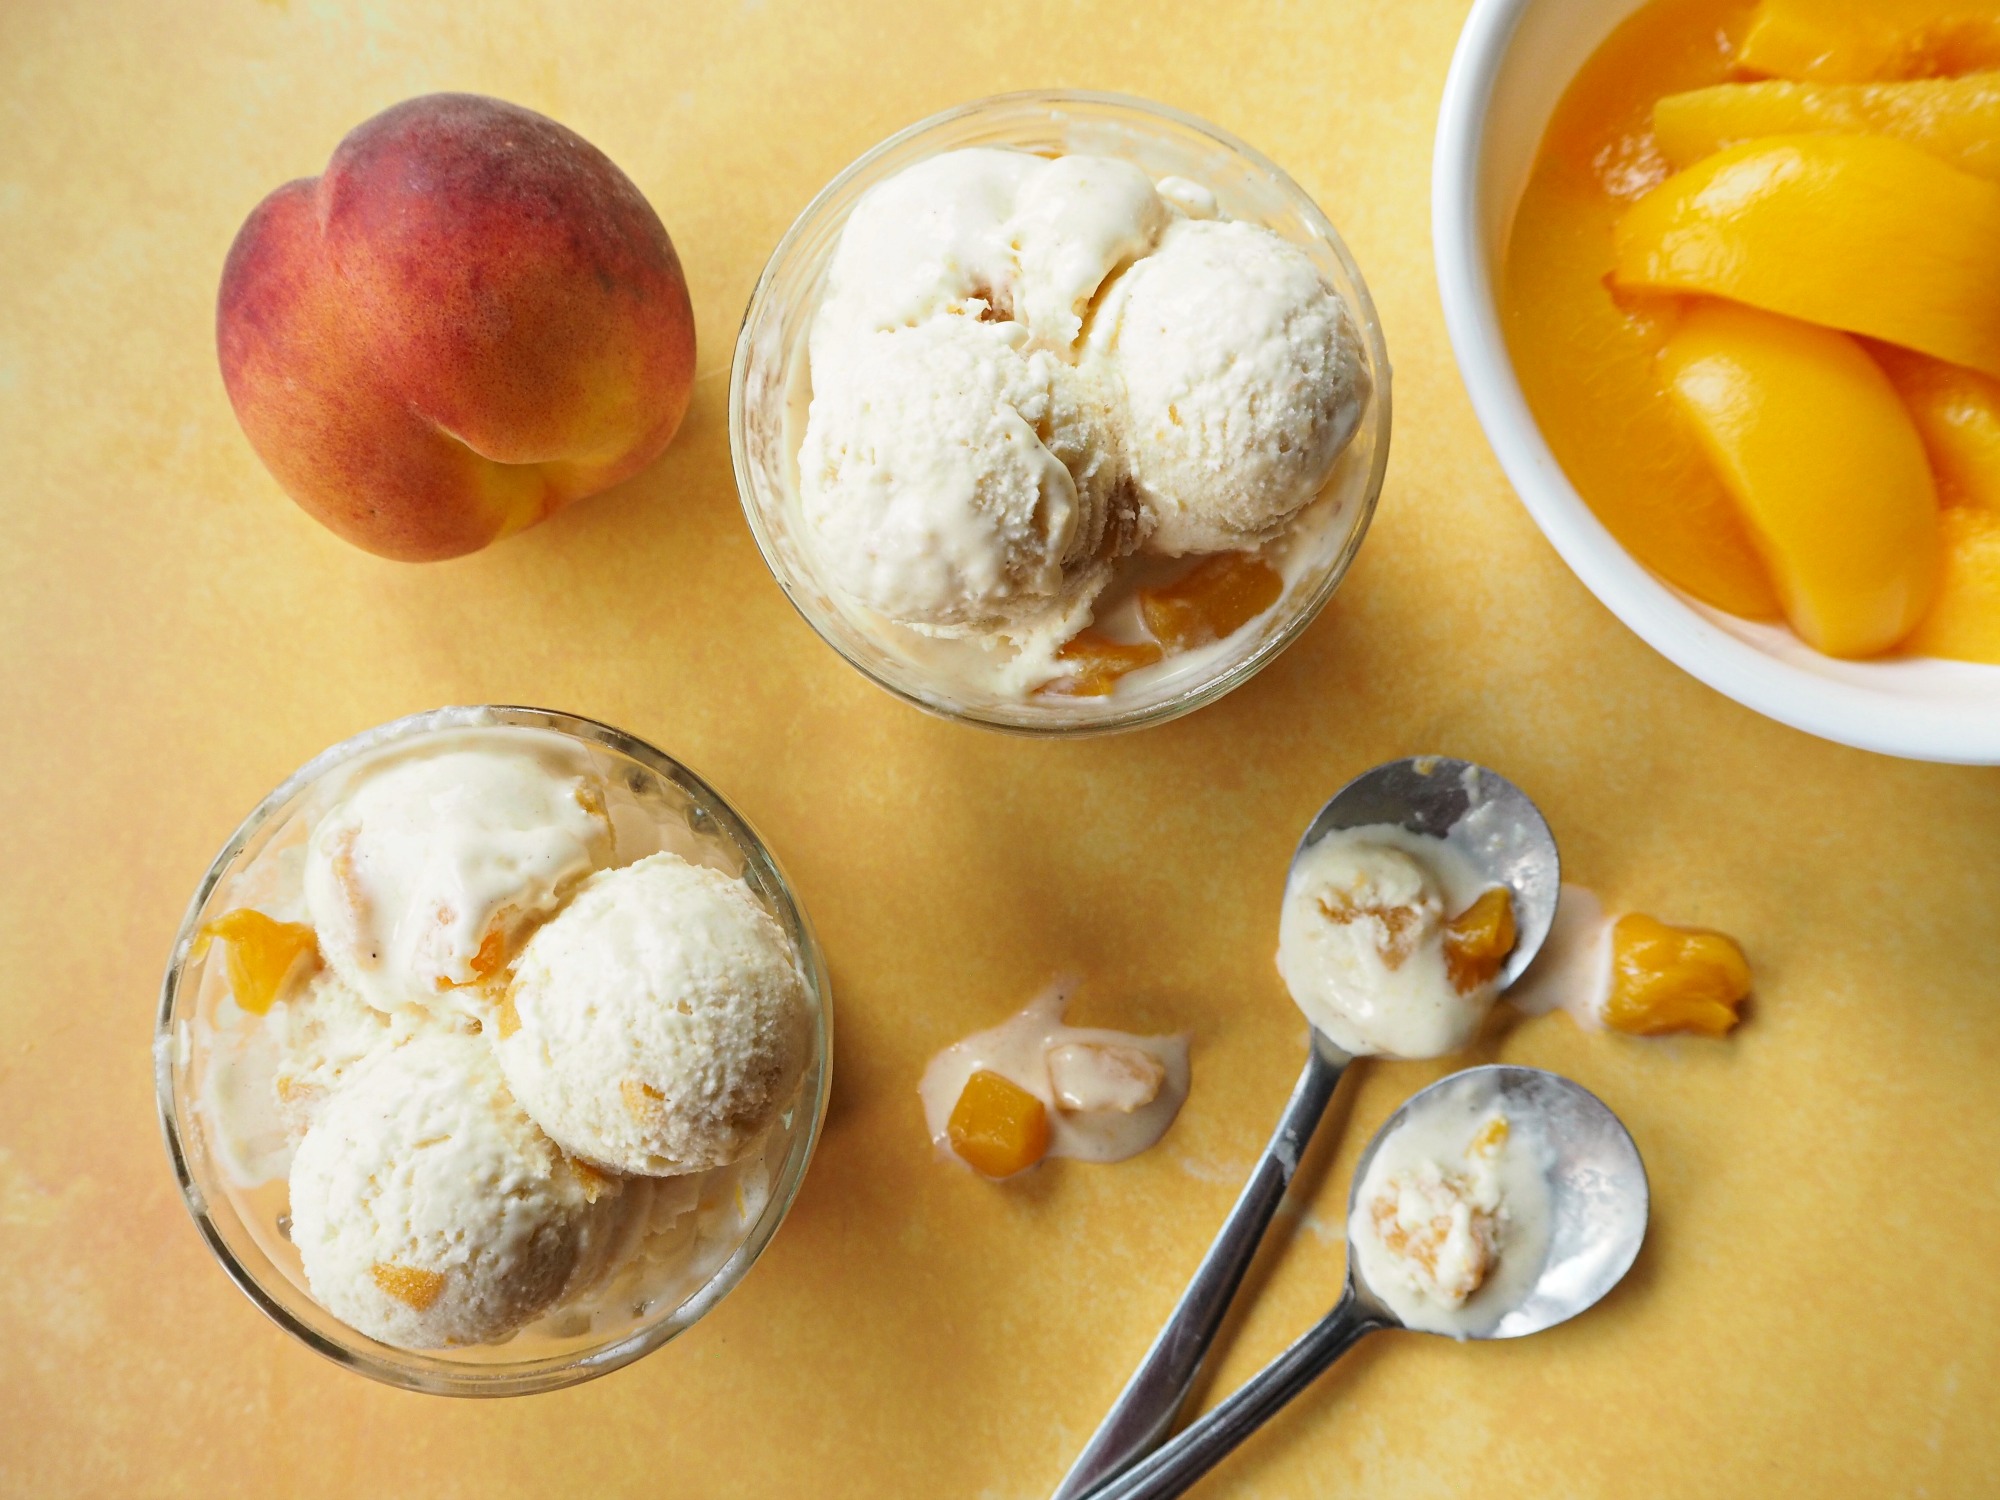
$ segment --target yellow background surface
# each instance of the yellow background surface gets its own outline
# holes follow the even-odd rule
[[[1432,122],[1464,0],[1162,7],[1080,0],[427,5],[11,1],[0,9],[0,881],[0,1491],[10,1496],[1041,1496],[1053,1485],[1162,1319],[1266,1136],[1303,1056],[1303,1028],[1271,964],[1285,860],[1303,823],[1345,778],[1416,750],[1477,757],[1521,782],[1549,813],[1571,874],[1622,903],[1740,934],[1759,975],[1752,1020],[1726,1044],[1583,1036],[1561,1015],[1513,1026],[1477,1053],[1558,1068],[1594,1088],[1628,1120],[1653,1174],[1654,1230],[1628,1282],[1577,1324],[1510,1346],[1388,1335],[1367,1344],[1209,1479],[1205,1493],[1268,1497],[1964,1495],[2000,1492],[1999,772],[1902,764],[1815,742],[1740,710],[1658,659],[1591,599],[1532,528],[1483,442],[1451,362],[1431,276],[1427,187]],[[189,890],[238,818],[309,754],[370,724],[446,702],[533,702],[609,720],[690,761],[761,828],[793,875],[831,959],[838,1063],[824,1142],[791,1219],[745,1284],[687,1336],[629,1370],[567,1393],[482,1405],[402,1394],[340,1371],[268,1325],[209,1259],[176,1195],[157,1133],[148,1050],[159,974]],[[969,96],[1053,84],[1153,95],[1237,131],[1289,169],[1341,227],[1375,291],[1396,368],[1396,445],[1376,526],[1335,605],[1277,664],[1221,704],[1168,727],[1093,743],[1030,743],[931,720],[867,684],[809,632],[763,569],[739,513],[726,450],[726,368],[739,315],[768,250],[821,183],[885,133]],[[478,557],[425,568],[384,563],[340,543],[284,500],[237,430],[215,369],[211,299],[235,227],[268,188],[317,171],[344,130],[401,97],[442,87],[487,91],[553,114],[608,151],[658,206],[689,272],[702,344],[696,399],[678,442],[650,472]],[[1083,972],[1082,1021],[1193,1034],[1193,1097],[1160,1147],[1118,1168],[1058,1163],[1001,1188],[931,1159],[913,1086],[930,1051],[1002,1016],[1063,968]],[[1306,1200],[1282,1220],[1206,1399],[1238,1383],[1333,1300],[1344,1261],[1335,1226],[1354,1146],[1438,1065],[1374,1065],[1336,1101]]]

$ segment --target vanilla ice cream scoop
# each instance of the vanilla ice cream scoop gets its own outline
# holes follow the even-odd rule
[[[842,378],[816,390],[800,459],[800,504],[822,562],[835,586],[890,620],[931,634],[951,635],[1032,629],[1067,606],[1077,582],[1065,569],[1092,554],[1105,532],[1109,504],[1108,475],[1079,488],[1064,453],[1089,477],[1097,472],[1089,460],[1111,441],[1100,425],[1104,394],[1046,352],[1024,352],[1021,326],[945,315],[918,326],[869,335]]]
[[[1240,222],[1176,219],[1153,251],[1127,268],[1104,295],[1086,340],[1089,352],[1116,365],[1124,384],[1126,462],[1154,523],[1149,546],[1174,556],[1246,548],[1270,539],[1317,496],[1358,425],[1370,388],[1356,331],[1344,303],[1322,278],[1304,251],[1263,227]]]
[[[1463,853],[1446,842],[1384,825],[1331,832],[1296,858],[1281,910],[1278,967],[1294,999],[1316,1027],[1348,1054],[1425,1058],[1446,1055],[1470,1043],[1497,996],[1497,959],[1475,980],[1454,970],[1452,917],[1469,908],[1481,890],[1480,876]]]
[[[1003,227],[1011,217],[1021,185],[1046,166],[1041,158],[1010,150],[976,148],[945,153],[920,161],[874,186],[854,206],[830,261],[826,288],[811,335],[810,353],[817,390],[832,383],[851,352],[868,334],[917,325],[943,312],[974,318],[993,313],[1003,297],[1011,300],[1016,263]]]
[[[1090,303],[1116,270],[1149,251],[1169,224],[1170,210],[1144,172],[1129,162],[1102,156],[1070,154],[1043,163],[1021,185],[1007,230],[1008,243],[1015,256],[1015,279],[1011,291],[1012,316],[1028,327],[1037,345],[1062,352],[1078,342]]]
[[[1170,210],[1142,169],[1114,158],[1075,153],[1051,160],[1014,150],[971,148],[927,158],[881,182],[855,203],[829,265],[827,288],[812,331],[810,349],[816,389],[824,389],[839,377],[867,334],[918,325],[940,314],[1022,323],[1038,346],[1061,352],[1076,343],[1088,304],[1116,269],[1151,248],[1169,220]]]
[[[576,883],[611,859],[613,839],[602,786],[521,736],[468,737],[458,746],[394,762],[366,775],[314,829],[307,853],[303,886],[322,955],[344,981],[378,1009],[433,1004],[453,990],[492,976],[507,963],[527,929],[553,912]]]
[[[617,1171],[670,1176],[732,1162],[750,1148],[794,1095],[808,1057],[810,1020],[799,962],[783,930],[741,881],[666,853],[590,877],[562,913],[528,940],[492,1026],[501,1065],[522,1106],[566,1151]]]
[[[434,1032],[382,1053],[328,1097],[299,1146],[290,1171],[291,1231],[313,1296],[329,1311],[368,1336],[400,1348],[421,1349],[490,1342],[507,1337],[554,1303],[614,1208],[616,1184],[569,1161],[517,1105],[485,1038],[461,1032]]]

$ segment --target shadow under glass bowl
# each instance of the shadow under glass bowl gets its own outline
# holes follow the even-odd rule
[[[592,720],[531,707],[441,707],[368,730],[315,756],[263,800],[231,837],[200,881],[176,939],[163,984],[154,1044],[156,1091],[165,1143],[183,1197],[200,1233],[232,1281],[274,1322],[312,1349],[349,1369],[407,1390],[457,1396],[507,1396],[558,1389],[611,1372],[658,1348],[700,1319],[739,1283],[768,1244],[796,1198],[818,1137],[828,1097],[831,1056],[831,991],[824,959],[808,919],[772,855],[749,824],[697,774],[644,741]],[[769,1186],[762,1206],[698,1263],[699,1281],[605,1326],[571,1336],[529,1328],[505,1343],[419,1352],[381,1344],[347,1326],[312,1300],[280,1222],[263,1222],[273,1188],[250,1189],[229,1180],[209,1139],[199,1096],[208,1059],[202,1041],[208,1010],[227,986],[215,948],[198,953],[200,929],[229,906],[231,880],[279,841],[301,839],[323,807],[321,792],[368,759],[468,731],[510,730],[555,735],[579,748],[596,772],[686,824],[669,831],[731,865],[784,929],[800,958],[812,1018],[810,1056],[797,1094],[752,1162]]]
[[[755,287],[737,340],[730,391],[730,433],[736,481],[748,523],[768,567],[801,615],[850,664],[897,697],[946,718],[1019,733],[1053,735],[1104,733],[1162,723],[1211,703],[1255,675],[1305,629],[1336,591],[1361,544],[1383,484],[1391,426],[1390,367],[1378,316],[1356,264],[1329,220],[1289,176],[1253,148],[1194,116],[1142,99],[1103,93],[1049,91],[1017,93],[974,101],[914,124],[865,153],[824,188],[782,237]],[[1372,389],[1358,428],[1321,494],[1299,523],[1324,522],[1323,551],[1270,614],[1247,630],[1240,649],[1221,656],[1211,670],[1163,677],[1143,691],[1097,699],[1024,698],[974,693],[887,645],[897,630],[874,623],[825,579],[802,532],[797,502],[797,462],[811,395],[806,343],[838,239],[857,200],[878,183],[924,158],[968,147],[1005,147],[1043,154],[1077,152],[1123,157],[1156,178],[1179,175],[1211,189],[1225,216],[1265,226],[1304,249],[1352,313]]]

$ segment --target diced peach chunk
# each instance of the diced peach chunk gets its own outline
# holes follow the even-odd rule
[[[1684,1030],[1708,1037],[1722,1037],[1739,1022],[1738,1008],[1750,990],[1750,970],[1740,947],[1726,934],[1671,926],[1646,915],[1630,912],[1617,920],[1612,929],[1612,978],[1603,1019],[1613,1029],[1646,1037]]]
[[[1936,602],[1901,648],[1907,654],[2000,665],[2000,513],[1964,505],[1948,508],[1941,517],[1945,560]]]
[[[1084,629],[1057,652],[1057,660],[1066,667],[1065,674],[1038,688],[1038,694],[1068,697],[1103,697],[1113,692],[1119,679],[1133,671],[1160,662],[1165,654],[1160,645],[1151,641],[1128,643],[1115,641],[1095,630]]]
[[[1975,504],[2000,514],[2000,383],[1975,371],[1888,345],[1878,345],[1872,351],[1903,399],[1923,440],[1944,500],[1950,502]]]
[[[2000,376],[2000,278],[1992,274],[1993,247],[2000,242],[2000,185],[1951,167],[1917,147],[1879,135],[1788,135],[1755,140],[1720,152],[1666,180],[1626,211],[1615,232],[1615,282],[1621,288],[1715,295],[1821,325],[1867,335]]]
[[[565,1160],[572,1174],[582,1186],[587,1203],[595,1203],[607,1195],[617,1195],[622,1189],[622,1182],[617,1178],[597,1168],[584,1159],[566,1156]]]
[[[432,1306],[445,1289],[447,1276],[437,1271],[384,1262],[373,1264],[370,1269],[372,1278],[383,1292],[420,1312]]]
[[[1483,892],[1466,910],[1444,924],[1444,954],[1448,976],[1455,990],[1463,996],[1494,980],[1516,944],[1517,935],[1510,892],[1498,885]]]
[[[1469,1143],[1466,1154],[1471,1158],[1490,1158],[1496,1156],[1504,1146],[1510,1135],[1510,1124],[1505,1116],[1496,1114],[1485,1123]]]
[[[1223,553],[1204,558],[1173,583],[1138,592],[1138,603],[1146,628],[1168,652],[1181,652],[1226,638],[1275,604],[1283,591],[1283,577],[1265,561],[1250,553]]]
[[[972,1073],[953,1108],[947,1123],[947,1138],[953,1151],[973,1168],[989,1178],[1006,1178],[1036,1164],[1047,1152],[1052,1137],[1047,1111],[1041,1100],[997,1072],[983,1069]]]
[[[1940,560],[1936,492],[1921,439],[1894,387],[1855,341],[1838,332],[1733,304],[1710,302],[1689,311],[1661,355],[1669,392],[1732,495],[1769,565],[1791,625],[1808,644],[1835,657],[1858,657],[1886,651],[1911,632],[1934,596]]]
[[[1976,0],[1760,0],[1735,59],[1745,72],[1784,78],[1841,81],[1922,77],[1965,72],[2000,63],[2000,15]]]
[[[296,967],[305,962],[317,968],[319,957],[315,933],[310,926],[279,921],[253,908],[238,908],[210,922],[201,929],[202,940],[221,939],[226,945],[227,970],[232,995],[238,1007],[255,1015],[267,1013]]]
[[[1992,180],[2000,180],[2000,74],[1978,74],[1968,77],[1871,84],[1822,84],[1776,80],[1744,84],[1724,84],[1663,97],[1653,106],[1654,137],[1661,152],[1675,169],[1684,169],[1717,152],[1761,137],[1798,134],[1880,134],[1903,140],[1964,171]]]

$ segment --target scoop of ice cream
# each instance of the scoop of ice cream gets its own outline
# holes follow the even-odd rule
[[[530,1322],[557,1299],[611,1207],[616,1184],[571,1164],[514,1101],[488,1043],[477,1035],[440,1031],[382,1053],[327,1099],[298,1148],[290,1174],[292,1233],[313,1297],[348,1325],[381,1342],[412,1349],[492,1342]]]
[[[1470,1041],[1491,1005],[1495,989],[1490,983],[1462,995],[1451,982],[1445,951],[1447,896],[1436,874],[1411,854],[1387,844],[1335,834],[1321,839],[1300,859],[1290,878],[1281,910],[1278,967],[1291,995],[1314,1026],[1347,1052],[1424,1059],[1456,1051]]]
[[[1006,236],[1016,258],[1016,280],[1011,289],[1012,317],[1027,325],[1037,346],[1066,351],[1077,343],[1090,302],[1117,269],[1149,251],[1166,227],[1171,213],[1144,172],[1133,164],[1113,158],[1078,154],[1047,161],[1021,184]]]
[[[809,345],[817,389],[832,384],[867,334],[918,325],[940,315],[1022,323],[1037,346],[1063,352],[1075,344],[1090,300],[1117,268],[1153,246],[1171,213],[1140,168],[1114,158],[1077,154],[1048,159],[1010,149],[972,148],[929,157],[879,183],[856,203],[834,252]]]
[[[1365,1205],[1395,1281],[1404,1290],[1450,1308],[1460,1307],[1484,1283],[1497,1257],[1501,1201],[1498,1175],[1487,1156],[1474,1156],[1462,1170],[1428,1160],[1389,1177]]]
[[[1044,352],[1024,353],[1021,327],[945,315],[916,327],[870,335],[841,380],[816,390],[800,458],[800,503],[816,552],[835,586],[892,621],[941,636],[1030,629],[1065,608],[1078,582],[1065,569],[1091,558],[1103,540],[1117,474],[1104,458],[1113,442],[1103,423],[1106,392]],[[1081,491],[1064,454],[1087,479]]]
[[[1041,158],[1012,150],[976,148],[940,154],[915,163],[874,186],[855,203],[829,263],[826,287],[811,335],[810,352],[817,389],[830,384],[852,348],[869,334],[916,325],[944,312],[972,318],[993,314],[1003,297],[1011,299],[1015,262],[1004,229],[1022,184],[1046,165]]]
[[[446,750],[397,761],[365,776],[315,828],[307,852],[303,884],[322,955],[345,982],[378,1008],[431,1004],[450,991],[491,976],[508,962],[525,930],[552,912],[583,877],[610,860],[613,840],[602,788],[595,781],[524,745],[484,745]]]
[[[1169,555],[1242,549],[1271,538],[1319,493],[1357,426],[1369,384],[1348,310],[1302,250],[1262,227],[1240,222],[1175,219],[1152,253],[1131,264],[1104,295],[1088,334],[1088,348],[1118,368],[1124,383],[1126,463],[1155,522],[1149,546]]]
[[[317,1111],[340,1083],[378,1051],[408,1039],[414,1026],[426,1024],[426,1013],[406,1008],[392,1016],[365,1002],[334,970],[323,968],[304,986],[271,1008],[263,1023],[277,1050],[271,1086],[280,1110],[295,1138],[302,1135]]]
[[[618,1171],[667,1176],[727,1164],[751,1147],[796,1091],[808,1055],[809,1019],[803,978],[788,938],[741,881],[665,853],[590,877],[562,913],[528,940],[493,1025],[501,1065],[524,1109],[567,1151]]]

